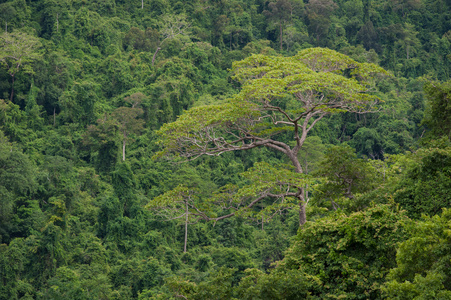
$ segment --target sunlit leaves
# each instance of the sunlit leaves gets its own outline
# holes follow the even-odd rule
[[[8,33],[4,32],[0,37],[0,61],[3,66],[7,68],[9,74],[13,77],[18,71],[23,70],[27,73],[33,73],[33,69],[30,65],[31,62],[39,58],[40,56],[37,50],[41,45],[38,39],[25,33],[19,32]]]
[[[174,153],[187,157],[196,157],[202,155],[217,155],[227,151],[244,150],[263,145],[268,145],[266,138],[273,138],[275,134],[285,131],[291,127],[300,132],[298,145],[301,146],[307,134],[318,121],[325,115],[347,111],[362,112],[374,111],[378,98],[371,93],[370,84],[374,75],[387,73],[375,64],[359,63],[344,55],[329,49],[313,48],[301,51],[294,57],[254,55],[233,64],[233,78],[242,84],[241,92],[230,99],[225,100],[224,104],[192,108],[184,113],[176,122],[164,125],[158,132],[164,149],[159,155]]]
[[[160,143],[166,146],[164,150],[158,153],[156,157],[172,152],[178,154],[189,156],[196,152],[199,147],[204,148],[208,147],[209,142],[215,143],[216,142],[221,143],[225,142],[225,139],[211,130],[215,126],[224,128],[223,133],[227,134],[227,126],[241,120],[250,120],[254,116],[258,114],[249,103],[225,103],[227,104],[196,107],[189,110],[189,112],[184,114],[178,118],[177,122],[164,124],[161,129],[156,132],[161,136]],[[246,125],[252,125],[251,122]]]

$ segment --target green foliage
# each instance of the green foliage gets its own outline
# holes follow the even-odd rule
[[[450,117],[451,105],[451,80],[446,81],[448,82],[427,81],[424,86],[427,99],[426,110],[424,118],[422,122],[425,125],[430,129],[431,138],[444,136],[451,140],[451,121]]]
[[[14,77],[18,71],[22,70],[26,73],[33,73],[33,69],[29,64],[40,57],[39,53],[36,50],[42,45],[37,38],[21,32],[6,33],[6,32],[1,35],[1,45],[2,50],[0,54],[0,60],[2,64],[7,70],[11,77]]]
[[[385,296],[389,299],[449,299],[451,296],[451,275],[449,266],[449,262],[451,258],[450,239],[450,230],[451,210],[444,209],[441,215],[437,215],[433,217],[426,217],[420,221],[412,225],[410,238],[400,244],[396,257],[397,266],[391,270],[383,289]]]
[[[232,299],[232,275],[235,271],[235,269],[219,268],[207,281],[197,284],[187,281],[177,280],[177,278],[170,278],[166,281],[174,297],[187,297],[190,299]]]
[[[29,74],[33,74],[34,72],[31,64],[40,57],[40,55],[37,50],[41,45],[39,39],[31,35],[18,31],[11,33],[5,32],[0,37],[0,62],[3,67],[6,68],[8,73],[11,77],[11,84],[10,101],[13,101],[14,93],[14,84],[15,78],[19,71]]]
[[[0,275],[3,283],[0,289],[0,299],[17,299],[20,295],[33,294],[33,287],[28,283],[22,279],[18,279],[20,275],[24,271],[27,264],[25,243],[23,239],[14,239],[8,247],[6,244],[0,244]]]
[[[209,144],[209,135],[196,136],[205,129],[211,127],[217,127],[219,135],[224,135],[221,130],[226,130],[230,122],[235,126],[241,126],[253,136],[264,138],[290,129],[287,125],[303,120],[305,123],[302,134],[308,134],[307,124],[311,118],[313,122],[312,126],[325,115],[350,110],[365,111],[377,98],[363,92],[366,88],[358,81],[363,80],[367,83],[372,74],[386,72],[372,64],[358,63],[345,56],[330,50],[316,48],[300,52],[297,56],[288,58],[255,55],[234,65],[235,79],[244,83],[242,91],[235,97],[222,105],[194,108],[187,112],[174,123],[164,125],[159,131],[161,141],[165,147],[164,153],[175,152],[189,157],[204,154],[198,150],[192,140],[200,138],[202,143]],[[240,147],[227,147],[223,149],[216,146],[211,149],[212,153],[219,153],[232,150],[240,150]],[[351,75],[357,78],[348,78],[342,73],[347,69],[351,69]],[[267,111],[275,120],[266,120],[258,116],[264,116]],[[284,103],[276,103],[277,99],[283,99]],[[249,124],[239,124],[247,119]],[[315,93],[320,93],[316,98]],[[232,135],[229,142],[233,141]]]
[[[375,217],[344,224],[350,218],[327,211],[319,199],[327,193],[346,211],[358,211],[361,216],[376,203],[397,203],[416,219],[421,213],[439,214],[449,197],[447,93],[449,82],[416,78],[421,75],[447,81],[451,73],[450,2],[443,0],[406,1],[326,0],[282,0],[278,1],[154,0],[146,1],[104,0],[6,0],[0,4],[0,196],[0,299],[177,299],[183,295],[193,299],[268,299],[337,298],[343,295],[377,298],[395,246],[378,235],[362,233],[381,224]],[[418,249],[411,240],[401,247],[396,271],[385,286],[386,298],[446,298],[448,292],[445,209],[442,216],[417,223],[445,228],[436,234],[425,230]],[[322,258],[287,270],[280,261],[299,225],[297,207],[314,221],[293,249],[301,243]],[[151,199],[166,199],[160,203],[182,215],[186,212],[186,201],[177,193],[180,183],[193,191],[187,230],[187,253],[181,253],[184,234],[181,223],[160,217],[161,211],[143,209]],[[219,145],[217,157],[203,157],[184,165],[150,158],[159,152],[179,151],[196,155]],[[355,178],[350,200],[333,174],[345,165],[347,178]],[[357,155],[341,146],[325,156],[332,167],[320,164],[326,146],[345,142],[356,149]],[[196,207],[214,222],[195,222]],[[321,187],[312,176],[316,173],[328,177]],[[376,63],[399,76],[381,77],[385,73]],[[421,144],[428,149],[417,149],[419,137],[426,137]],[[161,128],[160,145],[153,130]],[[423,120],[425,93],[429,103]],[[378,111],[373,114],[353,114],[367,110]],[[402,238],[394,233],[386,233],[396,241]],[[309,235],[312,228],[324,234]],[[234,218],[217,219],[229,215],[238,215]],[[344,252],[343,261],[335,253]],[[356,158],[366,156],[372,161]]]
[[[312,48],[301,51],[294,57],[277,57],[254,55],[233,65],[234,79],[243,84],[240,93],[222,104],[197,107],[192,108],[174,122],[163,126],[158,132],[163,149],[157,156],[174,155],[193,159],[203,155],[219,155],[225,152],[248,150],[258,147],[266,147],[278,151],[291,161],[295,173],[301,174],[305,172],[302,168],[298,156],[308,134],[319,120],[328,115],[349,111],[364,113],[372,110],[378,98],[366,92],[366,85],[372,85],[374,75],[387,73],[375,64],[359,63],[344,55],[328,49]],[[248,198],[250,203],[241,211],[246,213],[245,209],[251,208],[258,202],[269,196],[282,199],[289,197],[297,200],[300,208],[300,226],[306,221],[305,205],[308,201],[305,196],[306,183],[290,182],[285,174],[279,179],[272,179],[256,189],[257,193],[243,194],[237,193],[239,201],[232,200],[233,206],[243,204],[243,199]],[[293,132],[294,147],[286,144],[279,134]],[[268,184],[279,184],[288,188],[285,193],[279,190],[271,191]],[[286,203],[280,206],[274,205],[269,206],[269,210],[279,211],[285,209]],[[216,221],[236,214],[234,212],[222,217],[215,218]],[[249,175],[256,183],[255,176]]]
[[[256,247],[256,251],[258,255],[258,259],[261,263],[261,267],[267,271],[271,269],[273,264],[283,258],[285,250],[289,247],[289,238],[292,233],[287,228],[289,224],[286,218],[280,217],[282,218],[274,218],[270,224],[262,226],[261,230],[254,231],[253,235],[255,240]],[[296,222],[294,222],[296,227]]]
[[[324,178],[324,183],[320,184],[316,189],[315,197],[321,202],[330,201],[334,210],[341,207],[340,197],[345,197],[351,200],[355,198],[356,195],[365,193],[377,187],[382,178],[378,178],[378,172],[371,163],[363,159],[359,159],[352,148],[347,145],[342,145],[338,146],[333,146],[326,150],[323,161],[322,160],[316,173]]]
[[[36,169],[33,163],[29,160],[28,156],[8,142],[2,131],[0,131],[0,201],[1,205],[0,214],[0,241],[4,243],[10,241],[10,236],[14,234],[18,229],[17,219],[15,216],[15,202],[22,197],[28,197],[37,189],[37,184],[35,174]]]
[[[167,266],[153,257],[149,257],[146,259],[131,258],[126,260],[120,261],[111,273],[112,282],[116,287],[131,288],[131,297],[135,298],[139,291],[163,285],[164,279],[170,272]]]
[[[136,27],[132,27],[128,33],[124,37],[123,45],[126,49],[129,47],[139,51],[147,51],[156,50],[159,39],[159,33],[156,29],[148,28],[144,31],[143,31]]]
[[[450,172],[451,162],[450,149],[433,149],[425,149],[418,154],[415,163],[409,167],[397,186],[394,195],[394,200],[402,206],[412,218],[418,219],[423,214],[431,216],[440,213],[442,209],[451,207],[451,199],[448,191],[451,187]]]
[[[364,211],[354,213],[348,216],[338,212],[315,222],[307,222],[299,232],[294,243],[286,253],[285,257],[275,268],[280,272],[298,272],[298,276],[317,277],[318,285],[311,290],[312,294],[322,299],[341,297],[348,299],[375,299],[381,297],[380,288],[388,271],[395,266],[395,256],[398,243],[404,240],[409,235],[405,227],[409,220],[400,212],[394,211],[388,206],[377,206]]]
[[[311,295],[310,290],[319,285],[319,281],[315,278],[307,276],[296,270],[280,271],[276,269],[269,274],[266,274],[256,269],[249,269],[245,271],[247,276],[242,279],[239,286],[235,289],[239,299],[253,300],[266,299],[288,299],[292,300],[301,299],[314,299]]]

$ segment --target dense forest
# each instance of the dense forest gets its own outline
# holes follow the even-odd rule
[[[2,0],[0,12],[0,299],[433,299],[451,299],[451,0],[87,0]]]

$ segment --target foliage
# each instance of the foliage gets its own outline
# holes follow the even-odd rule
[[[391,270],[383,289],[385,296],[390,299],[424,299],[428,298],[447,299],[451,297],[450,274],[449,262],[451,253],[450,244],[450,225],[451,215],[450,210],[444,209],[441,215],[437,215],[433,217],[426,217],[412,226],[410,238],[400,244],[396,257],[397,267]]]
[[[299,231],[294,243],[287,252],[285,258],[276,266],[276,270],[284,272],[297,272],[308,277],[316,276],[320,284],[312,289],[312,294],[322,299],[341,297],[349,299],[373,299],[381,297],[379,288],[383,284],[385,275],[395,266],[395,256],[398,243],[408,237],[406,226],[409,222],[402,212],[394,211],[388,206],[378,206],[356,213],[347,216],[339,212],[314,222],[309,222]]]
[[[8,142],[2,131],[0,131],[0,199],[1,206],[0,213],[0,241],[3,243],[10,241],[10,237],[16,233],[19,229],[14,219],[15,211],[14,213],[15,202],[22,197],[27,197],[36,190],[37,184],[35,174],[36,169],[34,164],[30,160],[28,156]]]
[[[20,32],[15,32],[11,33],[5,32],[0,37],[0,59],[1,65],[6,68],[8,73],[11,77],[12,81],[11,86],[10,101],[13,101],[14,91],[14,80],[16,75],[20,71],[31,74],[33,73],[33,69],[30,64],[39,58],[40,56],[37,50],[41,45],[40,41],[36,37]]]
[[[394,195],[394,200],[402,206],[407,212],[410,217],[418,219],[422,214],[432,216],[440,213],[443,208],[449,208],[451,205],[451,199],[448,192],[451,187],[450,175],[451,157],[449,148],[441,149],[425,149],[417,154],[416,162],[407,169],[405,174],[397,186]]]
[[[266,138],[291,129],[290,124],[296,133],[297,144],[294,149],[301,148],[307,134],[320,119],[329,114],[345,111],[365,112],[375,103],[376,97],[366,93],[365,83],[376,73],[384,73],[383,69],[371,64],[359,63],[345,56],[330,50],[316,48],[299,52],[297,56],[288,58],[255,55],[234,65],[235,79],[244,83],[242,91],[236,97],[221,105],[193,108],[173,123],[167,124],[158,131],[161,136],[161,142],[165,148],[163,154],[174,152],[187,157],[193,157],[204,154],[219,154],[226,151],[245,150],[261,145],[276,148],[277,144],[272,145]],[[231,136],[226,140],[217,139],[216,144],[205,149],[201,145],[210,143],[214,128],[218,128],[218,135],[227,133],[227,130],[244,130],[250,137]],[[244,147],[234,145],[242,141],[249,141]],[[348,69],[352,77],[347,78],[344,74]]]
[[[451,101],[451,79],[445,82],[430,81],[426,82],[424,87],[428,101],[427,102],[427,108],[422,123],[426,125],[430,130],[429,134],[438,137],[444,136],[450,139],[451,137],[451,121],[450,117]]]
[[[340,197],[345,197],[351,200],[355,198],[356,194],[361,194],[368,192],[377,187],[380,178],[377,177],[378,173],[374,167],[370,162],[358,158],[351,147],[347,145],[341,146],[333,146],[326,150],[323,161],[321,161],[317,174],[324,177],[325,181],[317,189],[318,193],[315,197],[330,201],[334,210],[340,207]]]
[[[273,270],[270,274],[266,274],[256,269],[249,269],[245,272],[247,276],[243,278],[236,290],[237,290],[238,299],[247,299],[251,300],[264,299],[294,299],[314,299],[312,296],[310,291],[315,287],[319,285],[319,279],[307,276],[296,270],[280,271],[277,269]]]
[[[422,213],[443,215],[419,221],[418,225],[446,227],[448,179],[449,145],[446,96],[451,72],[450,1],[441,0],[405,1],[327,0],[233,0],[153,1],[97,0],[5,0],[0,5],[0,291],[0,299],[173,299],[184,294],[195,299],[285,299],[338,297],[342,294],[381,297],[380,284],[392,263],[393,242],[402,239],[397,233],[361,234],[334,252],[344,251],[348,264],[327,249],[337,248],[336,239],[353,236],[351,228],[376,228],[381,221],[374,217],[345,225],[345,221],[374,212],[375,203],[396,203],[418,221]],[[405,230],[435,238],[426,242],[423,258],[410,241],[401,247],[397,270],[385,285],[384,297],[436,298],[447,294],[446,251],[446,230],[421,233],[414,225]],[[286,248],[307,242],[327,265],[316,260],[302,270],[282,268]],[[198,155],[219,145],[229,152],[214,157],[204,156],[184,164],[150,157],[178,149]],[[181,217],[179,221],[161,217],[162,210],[145,209],[145,205],[164,198],[162,206]],[[349,195],[334,174],[341,168],[354,181]],[[309,216],[308,229],[296,243],[290,238],[296,234],[302,216]],[[344,284],[325,287],[325,279],[341,273]],[[423,270],[412,270],[407,260],[414,256],[423,261],[414,263]],[[336,212],[331,211],[326,195],[340,205]],[[188,139],[203,142],[198,148],[185,143]],[[192,196],[186,222],[186,195]],[[376,63],[397,76],[379,76],[385,73]],[[325,234],[310,236],[311,227]],[[369,263],[351,268],[358,259]],[[377,243],[390,235],[393,241]],[[361,275],[362,279],[346,276],[351,273]],[[188,237],[183,254],[184,234]],[[364,288],[373,279],[373,288]],[[350,281],[362,284],[354,288]]]
[[[361,113],[370,111],[377,101],[377,97],[366,92],[366,85],[370,85],[373,77],[377,74],[386,72],[375,64],[359,63],[343,55],[331,50],[316,48],[300,51],[296,56],[286,58],[255,55],[234,64],[234,78],[243,84],[241,92],[221,105],[213,105],[193,108],[180,117],[176,122],[164,125],[158,132],[160,141],[164,148],[160,155],[174,154],[182,157],[193,158],[203,155],[219,155],[224,152],[246,150],[258,147],[266,147],[280,152],[290,159],[296,173],[304,172],[297,156],[305,141],[308,134],[317,122],[327,115],[347,111],[353,111]],[[305,222],[305,206],[308,201],[305,197],[304,186],[297,186],[298,193],[285,194],[297,198],[300,206],[300,226]],[[276,136],[287,131],[292,132],[295,145],[291,147]],[[266,195],[257,197],[252,204],[263,199]]]

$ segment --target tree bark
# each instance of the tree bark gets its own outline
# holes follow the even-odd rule
[[[283,41],[282,36],[283,38],[283,32],[282,23],[281,21],[279,25],[280,27],[280,51],[284,50],[283,49]]]
[[[299,224],[301,228],[306,222],[306,207],[307,203],[306,198],[306,190],[303,186],[302,188],[299,188],[299,197],[298,195],[299,201]],[[292,153],[287,154],[292,162],[292,163],[295,168],[297,173],[304,174],[302,167],[297,156]]]
[[[184,253],[186,253],[187,249],[187,239],[188,223],[188,204],[189,203],[185,202],[186,207],[185,216],[185,228],[184,245]]]
[[[156,56],[158,52],[161,48],[159,46],[156,50],[156,51],[153,56],[152,61],[152,67],[154,64],[154,62],[156,58]]]
[[[299,213],[299,224],[301,228],[306,222],[306,202],[302,200],[301,200],[299,204],[300,208]]]
[[[121,160],[125,161],[125,155],[126,141],[124,137],[123,142],[122,153],[122,157],[123,159]]]
[[[11,91],[10,100],[12,103],[14,92],[14,75],[12,75],[12,82]]]

